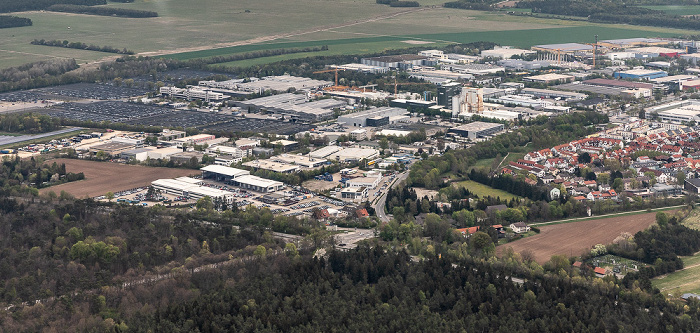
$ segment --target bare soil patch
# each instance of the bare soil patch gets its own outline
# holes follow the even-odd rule
[[[173,178],[199,174],[198,170],[169,168],[159,168],[121,164],[106,162],[98,162],[85,160],[67,159],[56,159],[47,161],[47,163],[65,163],[67,172],[72,172],[76,173],[83,172],[85,176],[84,180],[49,187],[39,190],[42,194],[51,191],[58,193],[64,191],[78,198],[99,196],[110,192],[117,192],[150,185],[151,182],[157,179],[168,178]]]
[[[515,252],[520,253],[526,250],[532,251],[536,262],[541,264],[549,260],[552,255],[578,256],[588,251],[597,244],[609,244],[623,232],[635,233],[645,229],[655,223],[656,212],[606,218],[605,219],[589,220],[546,226],[542,226],[540,234],[502,245],[497,248],[498,253],[511,246]],[[666,213],[672,214],[673,210]]]

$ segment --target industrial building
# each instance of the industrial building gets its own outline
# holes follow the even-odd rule
[[[534,51],[520,49],[507,47],[500,47],[496,46],[493,50],[485,50],[481,51],[481,57],[489,57],[501,59],[509,59],[514,56],[523,56],[537,53]]]
[[[227,191],[198,185],[202,182],[196,179],[185,177],[181,177],[176,179],[162,179],[156,180],[151,183],[154,188],[155,189],[167,194],[188,197],[196,200],[205,197],[210,197],[213,199],[221,199],[229,204],[233,203],[234,197],[234,193]]]
[[[575,81],[575,77],[571,75],[566,75],[560,74],[550,73],[546,74],[524,77],[522,81],[547,84],[558,83],[563,83]]]
[[[293,151],[299,149],[299,142],[295,141],[280,139],[275,141],[270,142],[270,144],[277,148],[279,148],[284,152],[288,152]]]
[[[491,123],[477,121],[456,127],[455,127],[448,130],[448,134],[450,134],[466,138],[473,139],[480,138],[492,135],[503,130],[504,126],[503,124]]]
[[[597,43],[601,46],[613,49],[624,49],[641,46],[657,46],[668,45],[669,41],[659,39],[651,38],[628,38],[624,39],[602,40]]]
[[[161,87],[159,91],[161,95],[173,98],[185,99],[189,101],[196,99],[203,100],[206,102],[215,101],[219,101],[224,100],[231,97],[221,93],[212,91],[211,89],[202,88],[200,87],[192,86],[185,88],[179,88],[172,86],[164,86],[166,87]]]
[[[377,66],[372,66],[361,64],[355,63],[346,64],[337,66],[334,66],[339,69],[346,70],[356,71],[374,74],[381,74],[389,72],[389,68]]]
[[[326,157],[330,160],[334,160],[347,163],[348,162],[357,162],[363,160],[370,160],[374,159],[378,157],[380,152],[376,149],[368,148],[344,148]]]
[[[287,93],[275,95],[248,100],[235,102],[236,106],[253,111],[267,112],[291,116],[289,118],[310,121],[318,121],[330,119],[334,116],[333,109],[345,106],[347,102],[331,99],[308,102],[306,95]]]
[[[208,141],[215,139],[215,135],[207,134],[196,134],[198,135],[188,136],[172,140],[178,147],[182,147],[184,145],[200,145],[205,143]]]
[[[527,88],[521,89],[521,94],[532,95],[538,98],[545,98],[560,99],[566,101],[577,101],[585,99],[587,96],[586,94],[580,93],[562,91],[547,89]]]
[[[225,182],[229,182],[234,179],[238,177],[251,174],[249,171],[240,169],[217,165],[208,165],[200,169],[202,172],[202,179],[213,179],[217,181]]]
[[[458,73],[470,74],[475,75],[488,75],[495,74],[499,72],[504,72],[505,68],[501,66],[497,66],[488,64],[445,64],[441,65],[440,69]]]
[[[248,167],[258,170],[266,170],[281,173],[292,173],[296,172],[300,170],[299,166],[283,163],[277,162],[270,160],[256,160],[252,161],[246,162],[241,165]]]
[[[452,108],[452,97],[457,96],[461,93],[462,89],[462,84],[457,82],[452,82],[437,86],[437,104],[450,109]]]
[[[299,155],[285,154],[280,154],[282,155],[277,155],[270,158],[271,161],[292,165],[296,165],[301,166],[305,168],[313,168],[321,166],[327,162],[327,160],[322,158],[314,158],[306,156]]]
[[[343,149],[342,147],[336,146],[325,146],[309,153],[308,156],[312,158],[325,158],[332,154],[337,152]]]
[[[356,188],[367,188],[372,189],[376,188],[379,184],[381,180],[381,176],[374,177],[363,177],[353,178],[346,181],[347,187]]]
[[[394,99],[389,102],[389,106],[393,107],[406,108],[419,109],[428,108],[437,104],[435,101],[415,100],[398,99]]]
[[[642,58],[649,57],[647,58],[664,57],[668,57],[673,58],[677,57],[681,54],[686,54],[685,50],[681,49],[675,49],[663,47],[642,47],[629,49],[626,51],[634,53],[636,58]]]
[[[689,100],[674,102],[652,107],[646,109],[646,114],[657,113],[660,121],[669,123],[678,124],[693,122],[697,123],[700,122],[700,100],[689,99]]]
[[[511,105],[529,107],[536,109],[541,109],[555,104],[551,101],[545,100],[524,95],[509,95],[493,99],[488,100],[491,102],[497,103],[505,105]]]
[[[510,70],[538,70],[552,66],[552,61],[544,60],[537,60],[529,61],[518,59],[504,59],[498,61],[497,64],[506,68]]]
[[[668,76],[667,72],[660,70],[635,69],[634,69],[630,70],[617,72],[613,73],[613,77],[623,79],[643,80],[647,80],[664,77]]]
[[[392,68],[404,70],[409,69],[415,66],[430,66],[435,64],[434,60],[427,56],[412,54],[404,54],[402,55],[396,55],[365,58],[361,58],[361,64],[369,66],[375,66],[387,68]]]
[[[361,127],[366,127],[368,126],[375,127],[387,125],[390,123],[390,117],[399,116],[407,114],[407,110],[401,108],[387,107],[382,107],[349,114],[338,117],[338,123],[343,123],[348,126]]]
[[[284,185],[282,182],[266,179],[251,175],[245,175],[243,176],[237,177],[231,181],[232,185],[245,189],[251,190],[256,192],[265,193],[277,191],[284,189]]]
[[[586,52],[592,52],[594,48],[590,45],[577,43],[565,43],[563,44],[556,44],[536,45],[531,47],[531,50],[536,51],[554,53],[572,54]]]
[[[344,199],[348,199],[356,202],[360,202],[365,199],[368,198],[368,190],[369,189],[365,188],[347,187],[349,188],[343,188],[340,193],[341,193],[341,198]]]
[[[134,149],[135,145],[131,144],[116,142],[106,142],[106,143],[93,146],[89,148],[90,154],[94,156],[101,152],[108,155],[108,156],[117,157],[123,152]]]
[[[285,92],[292,88],[299,91],[308,90],[318,90],[327,87],[332,86],[334,82],[321,80],[316,80],[304,77],[298,77],[287,75],[280,76],[272,76],[264,77],[259,80],[255,80],[238,84],[235,89],[257,93],[261,93],[269,90],[275,92]]]

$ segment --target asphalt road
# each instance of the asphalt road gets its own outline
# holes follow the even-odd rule
[[[399,183],[407,178],[409,174],[408,170],[402,173],[401,173],[396,177],[394,182],[390,184],[388,188],[382,194],[375,205],[373,207],[375,210],[377,217],[383,222],[389,222],[391,219],[386,215],[385,210],[386,194],[388,191],[388,189]],[[407,167],[410,169],[410,166]]]

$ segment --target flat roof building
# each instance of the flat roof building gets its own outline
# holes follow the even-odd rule
[[[571,75],[566,75],[560,74],[550,73],[546,74],[524,77],[522,81],[531,82],[542,83],[546,84],[557,83],[564,83],[574,81],[575,77]]]
[[[479,138],[492,135],[504,129],[504,125],[496,123],[487,123],[485,122],[477,121],[474,122],[455,127],[448,130],[448,133],[466,138],[473,139]]]
[[[635,69],[631,70],[616,72],[612,75],[616,78],[624,79],[647,80],[664,77],[668,76],[667,72],[659,70]]]
[[[334,153],[327,157],[328,159],[332,160],[336,160],[342,162],[354,162],[359,161],[364,159],[369,160],[379,157],[379,151],[375,149],[369,148],[345,148],[341,150]]]
[[[497,47],[491,50],[485,50],[481,51],[481,57],[489,57],[501,59],[509,59],[513,56],[522,56],[532,54],[536,54],[535,51],[519,49],[515,48],[509,48]]]
[[[266,179],[251,175],[246,175],[235,178],[231,181],[232,185],[257,192],[264,193],[272,192],[280,190],[284,188],[284,184],[282,182]]]
[[[566,101],[576,101],[585,99],[587,96],[586,94],[580,93],[562,91],[547,89],[527,88],[521,89],[521,94],[532,95],[539,98],[558,98],[562,99]]]
[[[320,148],[309,153],[309,157],[314,158],[325,158],[332,154],[337,152],[344,148],[337,146],[326,146],[321,148]]]
[[[697,123],[700,122],[700,100],[688,99],[688,100],[669,103],[648,108],[645,110],[647,114],[657,113],[660,120],[663,122],[678,124],[693,122]]]
[[[338,123],[343,123],[349,126],[360,127],[364,127],[371,126],[375,127],[389,124],[389,117],[408,114],[407,110],[401,108],[387,107],[381,107],[363,111],[349,114],[338,117]]]
[[[106,143],[98,145],[93,146],[89,148],[89,152],[93,155],[95,155],[100,152],[102,152],[110,156],[114,157],[119,156],[119,154],[125,151],[131,150],[135,148],[134,144],[123,143],[119,142],[106,142]]]
[[[248,175],[251,173],[247,170],[240,169],[217,165],[209,165],[199,169],[202,171],[202,179],[214,179],[218,181],[228,182],[238,177]]]
[[[361,59],[361,63],[365,65],[389,68],[408,69],[414,66],[418,66],[429,65],[430,57],[426,56],[419,55],[413,54],[404,54],[402,55],[397,55],[363,58]]]
[[[314,158],[306,156],[298,155],[286,154],[282,154],[271,157],[270,160],[277,162],[293,165],[298,165],[307,168],[313,168],[321,166],[327,162],[327,160],[322,158]]]
[[[299,171],[299,166],[276,162],[269,160],[254,160],[256,161],[251,161],[243,163],[242,165],[248,167],[255,169],[259,169],[282,173],[293,173]]]
[[[560,52],[569,54],[583,52],[589,52],[593,51],[593,46],[585,44],[575,43],[564,43],[562,44],[554,44],[536,45],[531,47],[531,50],[535,51],[552,52]]]
[[[160,179],[156,180],[151,183],[154,188],[164,193],[179,196],[184,196],[196,200],[205,197],[210,197],[213,199],[221,199],[230,204],[234,199],[234,195],[232,192],[198,185],[187,179],[181,178],[175,179]]]
[[[381,179],[381,175],[376,177],[361,177],[350,179],[346,181],[346,185],[349,187],[375,189],[379,184]]]

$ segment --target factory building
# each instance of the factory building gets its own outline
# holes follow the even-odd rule
[[[409,69],[415,66],[430,66],[435,64],[435,61],[431,60],[431,57],[413,54],[405,54],[403,55],[398,55],[374,57],[361,59],[361,64],[369,66],[374,66],[388,68],[392,68],[404,70]]]
[[[229,182],[234,179],[238,177],[251,174],[249,171],[240,169],[217,165],[208,165],[200,169],[202,172],[202,179],[213,179],[217,181],[225,182]]]
[[[166,96],[173,98],[185,99],[189,101],[195,99],[203,100],[207,102],[214,101],[220,101],[226,99],[230,97],[221,93],[212,91],[209,89],[193,86],[185,88],[179,88],[172,86],[168,86],[164,87],[161,87],[159,91],[161,95]]]
[[[248,167],[258,170],[266,170],[281,173],[287,173],[287,174],[296,172],[300,170],[299,166],[283,163],[277,162],[270,160],[255,160],[253,161],[246,162],[241,165]]]
[[[267,112],[286,115],[293,119],[309,121],[318,121],[330,119],[334,116],[333,109],[345,106],[348,103],[338,100],[330,99],[308,102],[306,96],[301,94],[284,93],[284,94],[275,95],[248,100],[235,102],[236,106],[253,111]]]
[[[298,165],[307,168],[313,168],[321,166],[327,162],[327,160],[322,158],[314,158],[300,155],[283,154],[277,155],[270,158],[271,161],[293,165]]]
[[[452,96],[458,96],[461,92],[462,88],[462,84],[455,82],[452,82],[437,86],[437,104],[450,109],[452,108]]]
[[[550,74],[546,74],[524,77],[522,81],[547,84],[571,82],[575,80],[575,77],[571,75],[567,75],[551,73]]]
[[[573,43],[566,43],[562,44],[556,44],[536,45],[530,48],[531,50],[536,51],[554,53],[570,54],[583,53],[588,53],[593,51],[593,46],[585,44]]]
[[[481,57],[490,57],[500,59],[510,59],[514,56],[523,56],[537,53],[534,51],[520,49],[507,47],[501,47],[497,46],[492,50],[485,50],[481,51]]]
[[[546,89],[529,88],[525,88],[521,90],[521,94],[532,95],[538,98],[544,98],[561,99],[565,101],[577,101],[585,99],[587,96],[586,94],[580,93],[562,91]]]
[[[613,77],[622,79],[643,80],[647,80],[664,77],[668,76],[667,72],[660,70],[635,69],[634,69],[630,70],[617,72],[613,73]]]
[[[200,187],[201,182],[196,179],[185,177],[181,177],[176,179],[160,179],[156,180],[151,183],[154,188],[155,189],[167,194],[188,197],[195,200],[206,197],[210,197],[213,199],[221,199],[229,204],[234,202],[234,194],[228,191],[201,186]]]
[[[660,121],[668,123],[677,124],[688,123],[692,121],[696,123],[700,122],[700,100],[689,100],[674,102],[652,107],[646,109],[646,114],[657,113]]]
[[[231,181],[232,185],[245,189],[251,190],[256,192],[265,193],[278,191],[283,189],[284,185],[282,182],[266,179],[251,175],[246,175],[238,177]]]
[[[455,127],[448,130],[448,134],[459,136],[465,138],[473,139],[485,137],[490,136],[504,129],[504,124],[490,123],[477,121],[456,127]]]
[[[365,111],[349,114],[338,117],[338,123],[343,123],[348,126],[361,127],[376,127],[390,124],[389,117],[400,116],[408,113],[405,109],[390,107],[379,107],[381,108],[376,108]]]

